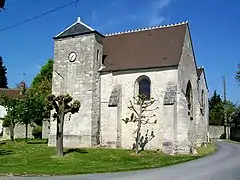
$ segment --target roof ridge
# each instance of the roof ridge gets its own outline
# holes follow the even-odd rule
[[[130,33],[143,31],[155,29],[164,28],[177,26],[181,25],[188,24],[188,21],[183,22],[185,21],[177,23],[176,23],[164,25],[154,26],[146,28],[142,28],[133,30],[128,30],[120,32],[111,33],[107,34],[104,35],[106,36],[110,36],[124,34]]]

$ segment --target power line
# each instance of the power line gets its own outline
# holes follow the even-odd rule
[[[44,13],[34,17],[27,19],[23,21],[10,26],[6,27],[2,29],[0,29],[0,32],[13,28],[17,26],[19,26],[28,22],[32,21],[36,19],[44,16],[59,10],[66,7],[71,5],[75,3],[77,4],[79,0],[76,0],[71,2],[67,4],[66,4],[54,9],[47,11]]]

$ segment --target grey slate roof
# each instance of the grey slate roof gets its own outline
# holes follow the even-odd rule
[[[78,20],[73,24],[62,32],[58,34],[58,35],[53,38],[53,39],[57,39],[69,37],[74,36],[86,34],[92,33],[96,33],[103,36],[103,35],[98,32],[82,22],[81,21],[79,17]]]
[[[58,36],[58,38],[61,38],[66,36],[70,36],[82,33],[86,34],[85,33],[93,32],[91,30],[79,23],[76,23],[75,25],[68,29]]]

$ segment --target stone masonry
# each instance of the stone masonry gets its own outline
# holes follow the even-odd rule
[[[89,147],[99,144],[100,109],[100,76],[99,71],[101,59],[98,59],[96,55],[96,51],[100,52],[100,58],[102,53],[102,47],[100,39],[101,37],[95,34],[87,34],[89,35],[82,36],[70,37],[63,40],[55,40],[54,55],[53,81],[52,92],[56,95],[68,93],[75,99],[81,101],[81,110],[76,114],[70,116],[72,117],[67,117],[64,126],[64,146],[71,147],[80,146]],[[49,145],[54,147],[56,139],[56,122],[51,120],[50,130]],[[68,61],[68,55],[72,52],[76,52],[78,58],[73,62]]]
[[[156,100],[151,109],[158,108],[152,112],[156,115],[157,123],[153,125],[143,125],[141,132],[143,149],[160,150],[169,154],[183,154],[190,153],[193,148],[207,142],[208,126],[208,92],[205,74],[203,68],[197,68],[188,24],[186,23],[163,27],[159,27],[148,30],[145,29],[136,31],[115,34],[107,36],[102,35],[79,20],[68,28],[59,34],[54,39],[54,64],[52,90],[53,94],[57,95],[69,93],[75,99],[81,101],[81,107],[78,113],[72,115],[68,114],[65,120],[64,129],[64,147],[92,147],[98,145],[111,148],[119,148],[132,149],[135,139],[135,135],[133,132],[136,128],[136,124],[132,123],[126,124],[121,120],[130,116],[131,112],[128,108],[130,100],[133,100],[133,96],[138,95],[140,86],[138,80],[142,78],[147,78],[150,83],[150,95]],[[159,35],[169,48],[163,47],[150,53],[149,56],[153,53],[160,53],[157,57],[157,62],[150,62],[151,58],[139,64],[138,60],[133,57],[124,63],[124,59],[129,57],[128,53],[148,53],[151,49],[147,51],[137,49],[141,47],[136,44],[132,45],[123,51],[119,49],[115,52],[113,47],[117,47],[117,42],[124,44],[118,48],[125,48],[137,37],[142,38]],[[50,122],[49,142],[49,146],[55,146],[56,142],[56,123],[52,118]],[[181,35],[171,34],[173,38],[181,38],[175,42],[171,40],[164,41],[163,38],[169,38],[164,34],[168,29],[170,34],[175,31]],[[191,114],[189,108],[187,87],[191,87]],[[76,57],[72,63],[69,59],[69,54],[72,52],[76,53]],[[172,52],[176,52],[179,48],[179,54],[172,58]],[[182,41],[179,47],[170,47]],[[125,43],[127,35],[131,41]],[[149,139],[151,133],[155,135]],[[120,59],[114,62],[115,57]],[[167,51],[161,53],[165,48]],[[146,44],[148,39],[144,39]],[[179,58],[177,63],[175,58]],[[146,115],[151,115],[148,111]],[[171,59],[175,62],[170,63]],[[162,56],[164,60],[160,60]],[[161,62],[162,64],[156,65]]]

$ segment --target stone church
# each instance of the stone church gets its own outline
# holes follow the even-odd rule
[[[126,124],[121,120],[130,116],[132,112],[128,108],[129,102],[135,96],[139,94],[145,94],[149,99],[153,97],[156,101],[151,108],[159,107],[154,112],[158,123],[142,126],[141,132],[144,145],[144,149],[159,150],[171,154],[180,153],[178,154],[190,153],[192,148],[207,142],[208,136],[208,90],[205,72],[203,67],[198,67],[196,61],[188,22],[153,27],[122,32],[104,35],[84,23],[79,18],[76,22],[66,29],[54,37],[54,60],[52,92],[57,95],[69,93],[75,99],[80,101],[82,105],[78,113],[71,115],[67,113],[64,128],[64,147],[72,148],[101,146],[112,148],[119,148],[132,149],[136,134],[133,133],[137,126],[133,123]],[[50,120],[49,146],[55,146],[56,140],[56,121]],[[152,138],[148,138],[151,131],[155,134]]]

